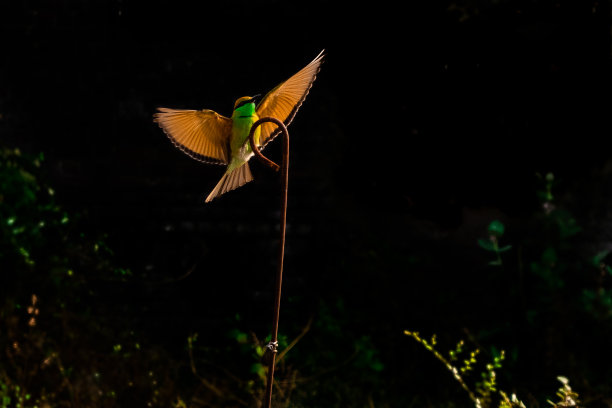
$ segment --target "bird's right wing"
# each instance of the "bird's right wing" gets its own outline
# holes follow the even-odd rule
[[[211,110],[183,110],[164,108],[158,108],[159,112],[154,115],[154,121],[161,127],[172,142],[181,150],[194,159],[204,162],[223,165],[229,163],[229,143],[231,135],[232,123],[231,119],[218,114]]]
[[[307,65],[287,80],[277,86],[268,93],[261,101],[257,107],[257,113],[260,118],[269,116],[274,117],[282,121],[287,126],[289,125],[308,94],[311,87],[319,71],[324,55],[324,51],[321,51],[317,57]],[[280,132],[276,125],[269,122],[261,124],[261,142],[262,148],[277,136]]]

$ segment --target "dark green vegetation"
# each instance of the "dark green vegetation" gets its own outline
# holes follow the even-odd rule
[[[223,169],[199,164],[175,149],[151,120],[156,107],[210,108],[227,115],[236,97],[267,91],[326,48],[328,56],[310,94],[292,124],[287,247],[281,316],[277,399],[279,407],[470,407],[477,397],[487,407],[546,407],[548,398],[562,408],[577,391],[583,407],[610,407],[612,395],[612,277],[610,273],[612,172],[606,141],[611,133],[610,2],[488,1],[407,2],[407,12],[395,12],[397,5],[330,9],[329,2],[184,2],[169,0],[96,2],[63,0],[54,2],[0,2],[0,34],[3,39],[0,75],[0,405],[32,407],[226,407],[255,406],[263,390],[263,367],[259,360],[271,325],[272,287],[277,251],[278,179],[264,167],[253,163],[254,182],[207,206],[202,203]],[[255,43],[279,48],[278,58],[257,47],[229,47]],[[278,161],[276,141],[264,152]],[[371,30],[373,20],[385,22],[382,30]]]
[[[570,378],[587,406],[605,406],[612,372],[606,362],[611,358],[607,342],[612,330],[612,306],[611,269],[606,260],[611,250],[579,249],[584,231],[562,202],[554,198],[554,175],[548,174],[539,181],[540,205],[529,218],[510,220],[507,226],[497,219],[482,225],[481,238],[462,250],[473,255],[481,265],[461,276],[449,276],[439,283],[440,263],[457,264],[458,258],[441,261],[435,256],[445,250],[452,256],[452,247],[430,243],[427,247],[394,254],[384,253],[384,242],[350,261],[341,260],[326,267],[350,280],[352,288],[371,287],[367,302],[359,301],[364,293],[347,292],[319,299],[291,297],[285,301],[280,346],[277,400],[285,406],[438,406],[469,406],[470,397],[484,406],[521,407],[511,392],[529,406],[548,398],[559,402],[558,408],[577,398],[565,382],[556,400],[553,396],[555,378],[562,374]],[[0,386],[2,406],[135,406],[145,402],[151,406],[254,406],[261,397],[266,372],[259,360],[263,353],[265,327],[253,331],[254,320],[261,325],[265,319],[255,319],[248,309],[226,308],[225,314],[218,316],[214,334],[204,327],[190,331],[179,325],[151,330],[138,320],[148,306],[126,300],[142,291],[160,292],[155,286],[177,285],[170,281],[151,283],[145,271],[134,272],[119,266],[104,237],[84,233],[85,215],[67,213],[56,201],[53,189],[45,181],[43,155],[35,157],[5,148],[0,153],[2,292],[2,360]],[[408,325],[438,332],[440,340],[450,344],[458,335],[467,338],[444,357],[434,352],[453,374],[447,376],[425,353],[404,337],[408,333],[433,352],[439,345],[399,328]],[[418,276],[419,287],[399,285],[409,278],[378,271],[378,263]],[[168,330],[183,341],[169,343],[159,336]],[[428,302],[421,292],[430,287],[436,301]],[[383,308],[396,316],[379,314]],[[467,381],[476,381],[471,391]],[[482,366],[483,358],[493,362]]]

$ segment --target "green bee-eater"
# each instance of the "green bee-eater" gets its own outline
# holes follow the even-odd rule
[[[324,56],[322,51],[314,60],[294,75],[271,90],[256,107],[255,103],[256,97],[243,96],[235,102],[231,118],[225,117],[211,110],[181,110],[165,108],[158,108],[159,112],[154,115],[154,119],[176,146],[191,157],[202,162],[227,165],[226,172],[206,199],[207,202],[252,180],[252,176],[248,163],[253,154],[248,138],[252,124],[261,117],[274,117],[281,120],[288,126],[306,97],[318,73]],[[267,122],[257,128],[254,137],[255,143],[262,148],[280,133],[274,124]]]

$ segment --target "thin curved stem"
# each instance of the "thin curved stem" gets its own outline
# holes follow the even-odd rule
[[[258,159],[267,166],[271,168],[276,171],[280,171],[280,166],[262,154],[254,139],[255,130],[262,124],[266,122],[271,122],[276,124],[280,128],[283,135],[284,140],[288,141],[288,132],[286,127],[282,121],[273,117],[263,117],[256,121],[252,126],[250,130],[249,137],[249,141],[253,152]],[[287,157],[288,159],[288,152]],[[283,159],[284,162],[284,156]]]
[[[276,357],[281,295],[284,254],[285,243],[288,183],[289,151],[289,134],[286,127],[282,121],[273,117],[262,117],[252,125],[249,135],[249,141],[252,149],[256,157],[266,165],[276,171],[281,170],[281,208],[280,231],[280,245],[278,268],[275,283],[275,294],[272,330],[272,336],[269,345],[270,354],[268,364],[268,370],[266,390],[264,401],[264,408],[271,408],[272,393],[274,378],[274,372]],[[263,155],[255,142],[254,137],[256,128],[265,122],[271,122],[276,124],[280,129],[283,136],[283,142],[282,167],[278,165]]]

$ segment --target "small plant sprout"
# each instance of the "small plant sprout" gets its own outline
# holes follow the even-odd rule
[[[489,262],[490,265],[501,266],[502,262],[500,254],[507,251],[513,247],[510,245],[500,246],[499,241],[503,235],[505,231],[505,227],[503,223],[498,220],[493,220],[489,225],[487,230],[488,234],[488,239],[479,239],[478,243],[480,247],[487,251],[495,253],[496,257],[494,261]]]
[[[461,375],[472,369],[472,364],[476,362],[475,357],[478,352],[471,353],[469,359],[463,361],[464,364],[459,368],[452,364],[452,362],[457,361],[460,355],[463,351],[463,341],[460,341],[455,349],[449,352],[449,359],[445,358],[435,347],[437,342],[434,334],[430,341],[422,338],[419,333],[406,330],[405,329],[404,334],[411,337],[421,344],[429,351],[440,361],[444,364],[461,386],[468,394],[471,400],[475,403],[477,407],[481,407],[479,399],[466,383]]]
[[[556,378],[561,382],[561,386],[558,390],[556,394],[560,400],[556,403],[549,400],[548,403],[556,408],[579,407],[579,394],[572,390],[569,384],[569,380],[565,377],[559,376]]]
[[[492,362],[485,364],[483,369],[480,373],[480,380],[475,382],[470,386],[472,376],[475,371],[475,367],[478,362],[476,357],[479,353],[479,349],[472,350],[462,361],[460,366],[453,363],[461,361],[459,356],[464,353],[464,341],[459,341],[454,349],[448,352],[448,358],[444,357],[436,348],[436,338],[435,334],[429,341],[423,338],[416,332],[405,330],[404,334],[413,338],[422,345],[444,364],[468,395],[476,408],[526,408],[525,404],[514,394],[510,394],[498,389],[496,370],[502,368],[502,363],[506,357],[503,349],[499,354],[494,353]],[[558,380],[562,383],[556,394],[560,401],[556,402],[547,401],[555,408],[579,407],[579,394],[572,390],[566,377],[558,376]]]
[[[516,395],[517,394],[512,394],[510,398],[509,398],[505,392],[501,391],[499,391],[501,398],[499,405],[499,408],[526,408],[526,407],[523,402],[518,399]]]
[[[496,370],[502,367],[502,363],[505,358],[505,354],[503,350],[497,355],[493,355],[493,361],[485,365],[480,375],[480,380],[475,382],[471,387],[466,379],[470,379],[475,373],[475,368],[478,363],[477,357],[480,353],[480,349],[475,349],[467,353],[464,349],[464,340],[459,341],[454,349],[448,352],[448,360],[435,348],[436,342],[435,334],[429,342],[420,336],[418,332],[412,332],[405,329],[404,334],[411,337],[421,344],[429,351],[440,361],[444,364],[467,394],[477,408],[492,408],[495,400],[499,400],[499,408],[525,408],[524,404],[513,395],[509,398],[507,394],[497,389],[496,374]],[[461,361],[461,365],[454,364]],[[465,357],[460,357],[465,353]]]
[[[554,198],[552,191],[553,186],[555,178],[553,173],[549,172],[544,176],[538,172],[536,175],[543,184],[543,188],[537,191],[537,194],[542,206],[542,208],[547,216],[556,208],[553,202]]]

